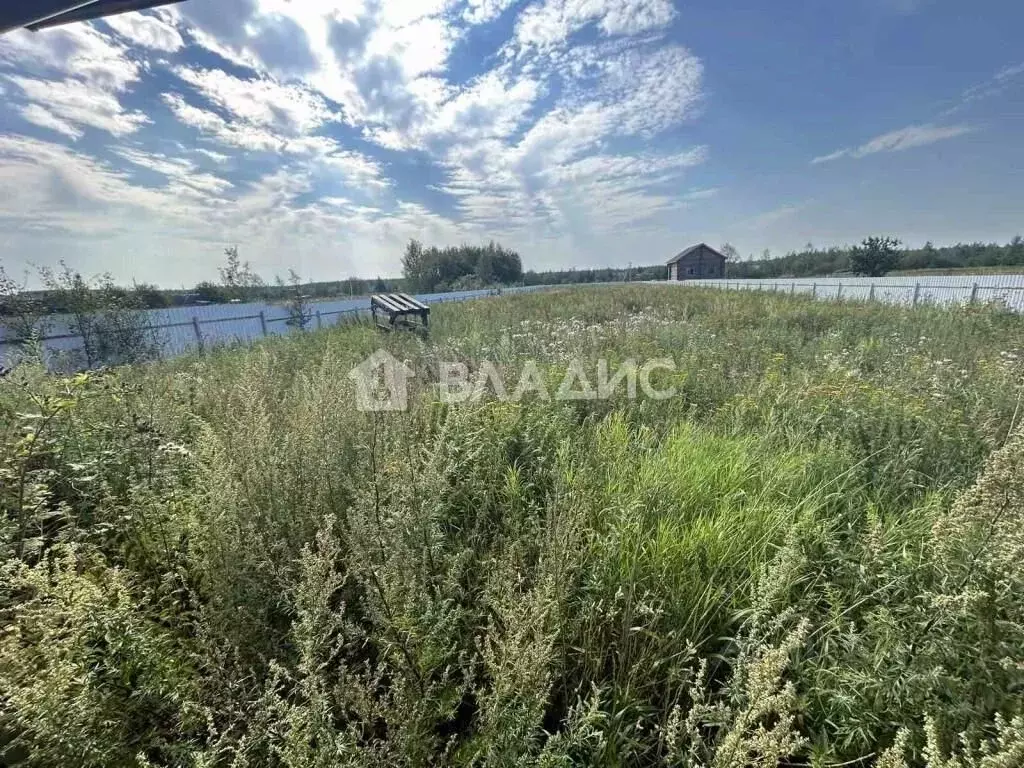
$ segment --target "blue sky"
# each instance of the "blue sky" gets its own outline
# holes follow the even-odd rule
[[[81,271],[174,286],[215,278],[224,247],[233,244],[268,279],[293,267],[308,280],[398,274],[403,246],[411,236],[438,245],[496,239],[519,250],[528,269],[658,263],[692,242],[733,243],[745,255],[858,241],[868,234],[892,234],[911,244],[1007,239],[1024,230],[1024,4],[1012,1],[964,3],[957,0],[790,0],[786,3],[635,0],[190,0],[174,7],[34,33],[18,31],[0,39],[0,262],[10,274],[63,259]]]

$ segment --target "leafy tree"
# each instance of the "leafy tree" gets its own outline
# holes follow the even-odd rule
[[[422,284],[424,280],[424,250],[422,245],[417,239],[411,239],[408,244],[402,259],[403,275],[417,286]]]
[[[1003,256],[1002,263],[1009,265],[1015,265],[1024,263],[1024,240],[1020,235],[1016,235],[1011,241],[1006,248]]]
[[[144,283],[138,283],[134,285],[134,291],[140,302],[147,308],[164,308],[169,306],[168,296],[156,286]]]
[[[896,268],[899,258],[898,249],[901,243],[898,239],[885,236],[872,236],[865,239],[860,246],[855,246],[850,253],[850,267],[854,274],[875,277],[882,276]]]
[[[485,283],[492,283],[509,284],[519,281],[522,277],[522,263],[519,254],[492,241],[479,254],[476,259],[476,268],[477,276],[483,280],[485,269],[489,274]]]
[[[224,250],[226,261],[225,265],[219,268],[222,283],[232,298],[242,299],[251,297],[255,289],[266,287],[266,283],[258,274],[253,271],[248,261],[242,262],[240,258],[237,246],[232,246]]]
[[[287,284],[278,276],[277,283],[287,297],[286,302],[288,317],[285,322],[288,326],[301,330],[305,330],[313,316],[313,311],[309,301],[309,297],[304,293],[301,278],[294,269],[289,269],[289,276]]]
[[[730,243],[726,242],[721,246],[720,251],[725,258],[727,262],[734,262],[739,260],[739,251]]]
[[[436,247],[425,248],[419,241],[410,240],[402,259],[403,274],[413,288],[424,290],[441,290],[449,288],[474,288],[488,285],[517,283],[523,279],[522,264],[519,254],[492,241],[486,246],[464,245],[440,249]]]

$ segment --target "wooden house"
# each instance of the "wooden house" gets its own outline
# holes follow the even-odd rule
[[[668,277],[669,281],[696,279],[723,278],[725,274],[725,267],[726,257],[722,254],[704,243],[700,243],[681,252],[668,261]]]

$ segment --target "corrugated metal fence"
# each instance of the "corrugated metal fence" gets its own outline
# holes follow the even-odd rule
[[[169,357],[219,346],[249,342],[265,337],[290,333],[294,328],[287,306],[278,304],[249,303],[245,304],[217,304],[145,310],[146,323],[135,328],[144,330],[147,343],[158,357]],[[45,318],[45,331],[36,337],[42,344],[49,363],[54,369],[67,370],[88,367],[83,336],[76,331],[69,319],[62,315]],[[315,329],[358,320],[369,316],[369,297],[310,303],[307,328]],[[491,290],[480,290],[415,295],[422,301],[433,305],[503,294],[531,292],[558,286],[524,286]],[[0,365],[10,366],[15,362],[22,344],[0,325]]]
[[[947,305],[999,302],[1016,311],[1024,311],[1024,275],[959,275],[955,276],[893,276],[874,278],[861,277],[804,279],[689,280],[673,283],[682,286],[701,286],[735,290],[769,291],[796,294],[809,294],[817,299],[878,301],[908,305],[930,304]]]
[[[735,290],[769,291],[793,294],[808,294],[819,299],[877,301],[914,305],[929,303],[942,305],[999,302],[1016,311],[1024,312],[1024,275],[959,275],[910,277],[731,280],[727,279],[677,281],[670,284],[681,286],[696,286]],[[148,321],[145,327],[152,334],[159,357],[168,357],[221,345],[250,342],[266,336],[287,334],[292,330],[287,307],[279,304],[250,303],[178,307],[145,311]],[[83,341],[81,335],[73,332],[66,318],[54,317],[46,320],[46,333],[39,337],[54,367],[62,369],[82,367]],[[358,319],[369,314],[368,297],[310,303],[309,328],[320,328]],[[493,289],[416,295],[429,305],[498,295]],[[21,343],[5,336],[4,327],[0,324],[0,364],[9,366],[17,355]],[[529,286],[502,289],[501,293],[512,294],[567,286]]]

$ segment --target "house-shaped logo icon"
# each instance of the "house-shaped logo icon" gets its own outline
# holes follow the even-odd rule
[[[364,412],[385,411],[405,411],[408,406],[408,394],[407,389],[408,379],[415,376],[415,371],[406,364],[396,358],[385,350],[377,350],[349,372],[348,376],[355,383],[356,403],[357,410]]]

